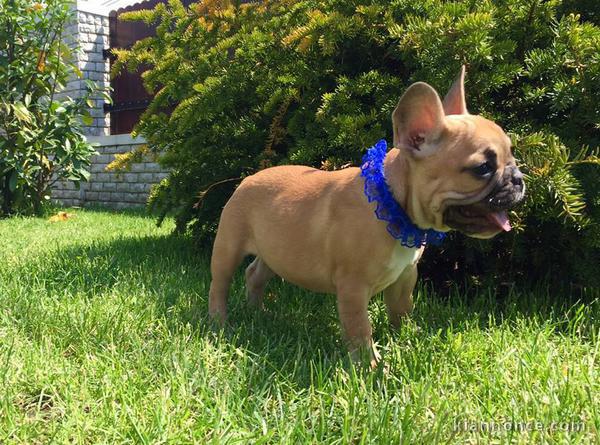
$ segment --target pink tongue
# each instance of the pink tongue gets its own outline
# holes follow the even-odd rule
[[[511,230],[511,226],[508,217],[507,213],[504,211],[499,211],[501,212],[491,213],[487,214],[486,216],[489,221],[497,225],[498,227],[507,232]]]

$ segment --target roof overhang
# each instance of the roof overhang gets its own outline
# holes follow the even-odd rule
[[[77,0],[77,10],[79,11],[91,13],[103,16],[109,16],[110,12],[115,10],[143,2],[140,0]]]

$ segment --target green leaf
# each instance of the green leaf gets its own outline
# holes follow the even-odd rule
[[[29,111],[23,103],[19,102],[14,104],[13,103],[12,109],[13,108],[14,113],[17,118],[18,119],[23,122],[31,123],[31,115]]]
[[[90,179],[90,172],[82,168],[78,170],[78,172],[81,176],[83,178],[87,181]]]
[[[9,189],[12,193],[13,192],[16,190],[17,184],[17,172],[13,170],[10,177],[9,182]]]
[[[88,113],[84,113],[81,117],[83,123],[88,126],[93,124],[94,120],[92,116]]]

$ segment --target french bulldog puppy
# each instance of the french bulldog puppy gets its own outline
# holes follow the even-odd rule
[[[299,165],[288,165],[265,169],[243,180],[223,209],[213,249],[211,264],[212,280],[209,293],[209,315],[219,323],[225,323],[227,315],[227,299],[232,276],[244,257],[250,255],[256,256],[245,272],[247,297],[251,304],[261,306],[263,293],[268,280],[277,275],[290,282],[316,292],[336,294],[338,311],[344,338],[353,357],[358,359],[366,354],[373,367],[380,358],[374,346],[367,308],[372,296],[383,291],[390,322],[396,326],[413,308],[412,294],[417,278],[417,263],[423,252],[424,246],[407,247],[392,236],[384,222],[374,214],[374,206],[365,195],[365,184],[359,167],[330,172]],[[511,141],[501,128],[492,121],[467,112],[464,91],[464,66],[443,102],[431,85],[420,82],[411,85],[400,99],[392,115],[394,146],[385,156],[383,163],[385,181],[394,198],[416,227],[443,232],[457,230],[475,238],[490,238],[510,227],[506,211],[522,200],[525,188],[522,175],[511,152]]]

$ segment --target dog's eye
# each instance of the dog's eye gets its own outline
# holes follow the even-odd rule
[[[494,169],[490,162],[487,161],[477,166],[472,168],[471,170],[476,176],[483,177],[483,178],[487,177],[494,172]]]

